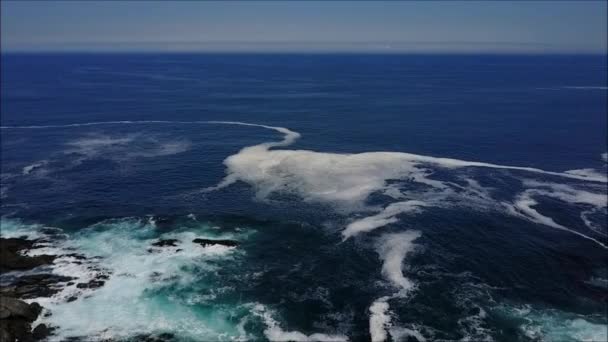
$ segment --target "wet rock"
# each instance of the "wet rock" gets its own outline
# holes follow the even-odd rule
[[[136,342],[168,342],[175,341],[175,335],[170,333],[160,333],[162,334],[152,335],[139,335],[135,336],[132,340]]]
[[[70,257],[74,258],[78,260],[84,260],[88,259],[84,255],[76,253],[69,253],[71,254],[65,254],[60,256],[63,257]]]
[[[0,288],[0,294],[12,297],[28,299],[30,298],[49,297],[60,291],[63,283],[75,279],[75,278],[51,274],[35,274],[33,275],[25,275],[18,278],[5,287]]]
[[[234,247],[238,246],[238,242],[232,240],[222,239],[205,239],[197,238],[191,242],[199,244],[204,247],[215,245],[221,245],[229,247]]]
[[[180,242],[179,240],[175,239],[162,239],[152,244],[152,246],[159,247],[166,247],[168,246],[173,247],[177,246]]]
[[[46,338],[51,335],[54,329],[54,328],[46,326],[45,324],[39,324],[33,329],[32,334],[33,339],[37,341],[42,340]]]
[[[31,330],[31,324],[38,316],[42,310],[41,306],[36,303],[28,304],[18,299],[4,296],[0,296],[0,341],[5,342],[21,341],[25,342],[34,340]]]
[[[29,256],[22,255],[19,253],[23,250],[33,249],[38,240],[30,240],[18,238],[0,238],[0,272],[5,272],[15,270],[25,270],[34,268],[43,265],[52,264],[56,256],[49,255]]]
[[[96,279],[94,279],[86,283],[80,283],[76,284],[76,287],[82,289],[93,289],[98,288],[104,285],[105,283],[105,281]]]
[[[36,303],[28,304],[25,302],[18,299],[9,297],[1,296],[0,299],[0,319],[21,318],[25,319],[29,321],[34,321],[40,313],[41,309],[40,305]]]

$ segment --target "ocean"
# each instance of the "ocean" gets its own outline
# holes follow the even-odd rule
[[[45,307],[37,321],[56,328],[51,342],[69,339],[126,341],[145,334],[185,341],[603,341],[607,340],[608,241],[607,214],[607,56],[562,55],[194,54],[3,54],[1,58],[1,237],[43,238],[48,243],[27,253],[58,255],[53,265],[32,271],[75,277],[83,283],[105,273],[105,285],[89,289],[65,284],[52,297],[30,298]],[[200,245],[195,239],[225,239],[239,245]],[[17,270],[0,275],[0,285],[22,276]],[[159,247],[153,243],[171,238],[175,245]],[[69,253],[85,255],[86,261],[75,260]]]

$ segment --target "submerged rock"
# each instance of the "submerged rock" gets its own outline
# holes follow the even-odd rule
[[[154,225],[156,228],[163,229],[167,229],[172,227],[175,223],[177,219],[176,217],[168,216],[155,216],[150,219],[150,220]]]
[[[204,247],[215,245],[221,245],[229,247],[234,247],[238,246],[238,242],[234,241],[235,240],[219,239],[207,239],[197,238],[191,242],[199,244]]]
[[[129,340],[135,342],[168,342],[175,341],[175,335],[171,333],[159,333],[161,334],[151,335],[138,335]]]
[[[162,239],[154,243],[152,243],[152,246],[159,247],[166,247],[168,246],[173,247],[177,246],[180,242],[179,240],[175,239]]]

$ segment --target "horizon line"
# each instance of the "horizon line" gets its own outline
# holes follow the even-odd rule
[[[131,41],[79,42],[46,42],[19,44],[3,42],[0,46],[0,51],[21,53],[32,52],[50,53],[55,52],[125,53],[136,52],[169,53],[361,53],[406,54],[410,53],[461,54],[497,53],[502,54],[608,54],[608,46],[566,46],[559,44],[549,43],[501,41],[497,42],[487,41],[405,41],[385,40],[372,42],[366,41],[351,41],[347,42],[331,41],[261,41],[257,42],[245,41],[159,41],[135,42]]]

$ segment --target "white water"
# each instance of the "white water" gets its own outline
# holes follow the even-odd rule
[[[525,321],[519,326],[520,333],[528,338],[537,341],[583,341],[587,342],[608,341],[608,326],[601,323],[595,323],[587,317],[556,310],[544,309],[535,308],[529,305],[519,306],[513,306],[503,305],[498,310],[508,317]]]
[[[80,253],[90,258],[79,265],[70,257],[59,257],[52,267],[55,274],[76,277],[75,283],[87,282],[100,273],[109,274],[109,278],[102,287],[95,289],[78,289],[75,285],[67,286],[53,297],[31,299],[53,314],[47,317],[41,315],[36,323],[45,323],[57,327],[55,339],[62,340],[71,336],[83,336],[97,340],[128,337],[137,334],[170,332],[179,336],[201,340],[216,340],[222,336],[228,339],[236,339],[240,334],[235,324],[230,321],[230,316],[243,310],[236,307],[231,310],[202,310],[213,305],[213,293],[225,290],[219,286],[212,288],[207,296],[187,296],[187,289],[196,288],[197,282],[205,281],[205,274],[216,272],[215,261],[234,262],[243,252],[234,248],[217,245],[205,247],[192,243],[192,239],[215,237],[217,230],[201,224],[199,228],[160,234],[155,229],[153,224],[135,219],[122,219],[101,222],[42,248],[31,250],[29,254],[53,254]],[[2,236],[21,236],[25,234],[32,238],[43,236],[38,225],[25,225],[13,220],[2,220]],[[151,244],[158,239],[177,239],[182,242],[176,247],[151,248]],[[239,235],[227,234],[219,238],[243,239],[248,235],[244,233]],[[169,294],[182,288],[186,293],[176,298]],[[65,301],[72,296],[76,296],[77,300],[70,302]]]
[[[381,342],[386,340],[388,330],[391,326],[390,307],[388,301],[393,298],[398,297],[402,298],[407,296],[414,287],[413,283],[403,275],[403,264],[408,254],[414,252],[416,245],[412,242],[421,236],[420,232],[414,231],[407,231],[401,233],[387,234],[383,235],[377,244],[377,251],[381,260],[383,261],[382,270],[383,276],[399,290],[394,295],[382,297],[373,302],[369,309],[370,313],[369,324],[370,335],[373,342]]]

